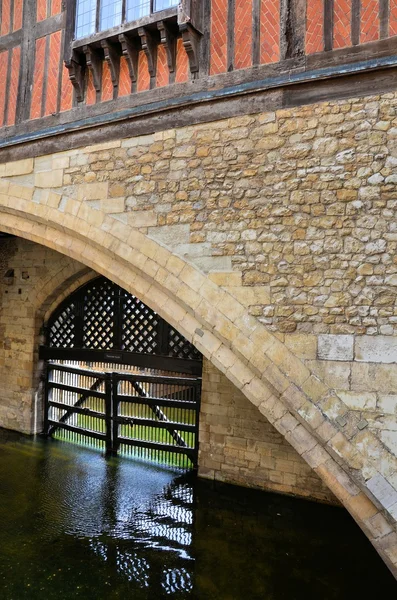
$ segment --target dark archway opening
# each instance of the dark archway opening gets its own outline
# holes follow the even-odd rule
[[[51,316],[46,326],[46,344],[40,347],[40,358],[46,360],[44,434],[73,442],[89,444],[112,454],[123,454],[180,468],[196,468],[198,456],[198,432],[201,390],[202,356],[192,344],[144,303],[117,285],[103,277],[98,277],[84,285],[64,300]]]

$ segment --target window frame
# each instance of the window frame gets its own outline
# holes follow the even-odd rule
[[[175,6],[159,10],[154,10],[155,0],[150,0],[150,13],[147,15],[135,20],[129,21],[126,20],[127,8],[127,0],[122,0],[122,4],[121,23],[110,28],[104,29],[100,29],[100,20],[101,0],[96,0],[95,25],[95,31],[83,37],[77,37],[76,29],[77,27],[77,0],[72,0],[74,3],[74,11],[72,45],[73,48],[81,46],[88,43],[92,43],[112,36],[142,27],[157,23],[158,21],[167,20],[178,15],[178,8],[179,2],[175,1]]]

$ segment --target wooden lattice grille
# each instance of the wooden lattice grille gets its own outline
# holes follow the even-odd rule
[[[163,356],[190,361],[201,361],[201,354],[192,344],[151,309],[137,298],[105,278],[101,277],[90,282],[68,297],[51,317],[47,327],[48,335],[47,344],[48,348],[105,351]]]

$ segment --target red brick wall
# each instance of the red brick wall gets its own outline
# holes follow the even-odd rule
[[[19,30],[22,26],[23,12],[23,0],[14,0],[14,6],[13,27],[13,31]]]
[[[156,87],[163,87],[169,84],[169,72],[167,62],[167,58],[166,51],[163,45],[161,43],[158,48],[157,67]]]
[[[352,0],[334,0],[334,28],[333,45],[335,49],[345,47],[351,45],[351,16]]]
[[[188,58],[186,53],[183,47],[183,44],[180,38],[177,43],[177,50],[176,73],[176,77],[175,79],[176,83],[182,83],[187,81],[189,76],[189,69]]]
[[[138,92],[145,91],[150,89],[150,75],[148,70],[148,66],[147,59],[145,54],[142,50],[139,54],[138,67],[138,73],[137,90]]]
[[[379,8],[379,0],[361,0],[361,27],[360,42],[363,43],[379,39],[380,31]]]
[[[128,95],[131,93],[131,81],[129,73],[128,66],[126,59],[122,56],[120,64],[120,70],[119,89],[118,94],[120,97]]]
[[[3,0],[2,3],[2,14],[0,31],[1,35],[5,35],[9,33],[11,28],[11,0]]]
[[[60,63],[61,41],[61,31],[58,31],[50,36],[49,55],[47,78],[46,103],[45,106],[45,115],[53,114],[57,112],[59,78]]]
[[[63,66],[62,73],[61,97],[60,108],[61,112],[66,111],[71,109],[73,104],[73,89],[69,79],[69,73],[65,66]]]
[[[36,40],[35,63],[34,76],[34,82],[32,94],[30,117],[33,119],[39,118],[41,115],[42,100],[44,79],[45,52],[46,50],[46,38],[43,37]]]
[[[108,101],[113,99],[113,82],[112,84],[110,69],[108,63],[104,60],[102,71],[102,78],[101,101]]]
[[[390,0],[390,7],[389,28],[389,34],[390,36],[397,35],[397,0]]]
[[[235,21],[235,50],[234,65],[235,69],[246,68],[252,66],[252,34],[253,30],[252,21],[252,0],[236,0]]]
[[[4,51],[0,53],[0,81],[4,82],[7,80],[8,64],[8,51]],[[4,119],[6,95],[6,86],[1,84],[0,89],[0,126],[4,125]]]
[[[227,68],[227,28],[228,0],[212,0],[211,5],[211,32],[210,49],[211,55],[210,74],[214,75],[220,73],[226,72]]]
[[[37,0],[37,20],[38,22],[46,19],[47,17],[47,0]]]
[[[280,0],[262,0],[261,5],[260,30],[260,56],[262,64],[277,62],[280,57]]]
[[[21,50],[20,46],[12,48],[11,73],[10,86],[9,91],[8,106],[8,110],[7,125],[13,125],[15,122],[16,111],[17,105],[17,99],[19,80],[20,59],[21,55]]]
[[[322,51],[324,48],[324,33],[323,29],[324,13],[324,0],[308,0],[307,5],[307,19],[306,42],[306,53],[310,54]]]

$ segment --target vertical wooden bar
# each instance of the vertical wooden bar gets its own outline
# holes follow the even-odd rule
[[[261,18],[261,0],[253,0],[252,15],[252,57],[253,65],[256,65],[260,64],[260,40]]]
[[[389,0],[380,0],[379,12],[380,24],[380,38],[383,39],[388,37],[389,33],[389,23],[390,5]]]
[[[227,72],[230,72],[234,70],[235,44],[235,6],[236,0],[228,0],[227,28]]]
[[[352,22],[351,21],[352,41],[352,45],[358,45],[360,42],[360,32],[361,10],[361,0],[352,0],[352,12],[351,16]]]
[[[324,50],[328,51],[332,50],[333,46],[334,24],[334,0],[325,0],[324,11]]]

